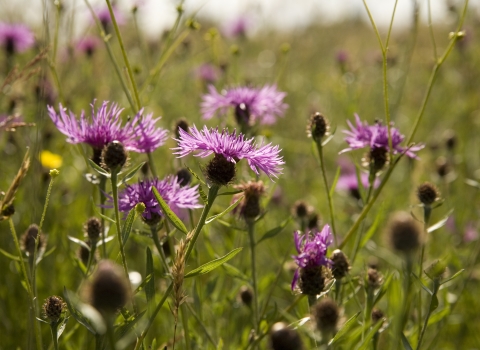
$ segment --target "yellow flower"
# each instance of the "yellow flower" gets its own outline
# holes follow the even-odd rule
[[[41,152],[40,156],[40,160],[43,167],[51,169],[57,168],[61,167],[63,160],[61,156],[46,150],[45,150]]]

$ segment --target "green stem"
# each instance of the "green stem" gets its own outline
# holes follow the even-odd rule
[[[130,63],[128,59],[124,45],[118,26],[112,6],[110,0],[106,0],[107,5],[109,9],[110,15],[116,34],[121,50],[124,61],[133,90],[136,104],[136,111],[141,110],[141,104],[138,91],[137,85],[135,80],[133,74]]]
[[[149,168],[153,176],[154,177],[156,178],[157,177],[157,173],[155,168],[153,159],[151,151],[147,153],[148,158],[148,162]]]
[[[432,209],[430,206],[424,206],[424,231],[425,239],[428,233],[428,227]],[[419,264],[419,268],[418,277],[421,283],[423,272],[423,265],[425,249],[425,243],[422,243],[420,258]],[[420,290],[418,294],[418,314],[419,312],[418,321],[418,331],[420,332],[422,325],[421,327],[422,313],[422,291]]]
[[[436,62],[438,60],[438,56],[435,38],[433,30],[432,18],[431,13],[431,2],[432,1],[428,0],[428,22],[429,32],[431,39],[433,47],[433,51],[435,60]]]
[[[57,335],[58,325],[55,321],[55,323],[51,323],[51,331],[53,344],[54,350],[58,350],[58,342]]]
[[[186,263],[194,247],[196,241],[204,225],[209,212],[214,202],[220,188],[218,185],[213,185],[209,190],[207,203],[203,209],[201,216],[198,223],[196,227],[192,238],[187,249],[185,259]],[[142,346],[142,343],[146,336],[150,328],[153,324],[154,320],[161,309],[166,300],[173,289],[173,282],[171,282],[165,293],[163,297],[153,312],[144,330],[138,338],[136,343],[135,350],[139,350]]]
[[[323,153],[323,147],[320,139],[320,141],[315,142],[317,147],[322,173],[323,180],[327,197],[329,207],[330,219],[333,233],[334,237],[335,245],[337,245],[337,233],[335,223],[333,205],[327,178],[326,174],[324,158]]]
[[[107,332],[106,330],[108,340],[110,345],[110,349],[112,350],[116,350],[116,345],[114,333],[113,328],[113,321],[110,315],[109,314],[106,318],[105,316],[105,320],[107,324]]]
[[[53,176],[51,176],[51,177],[47,191],[46,197],[42,214],[41,219],[39,226],[39,232],[41,232],[43,224],[48,206],[52,188],[54,181],[55,177]]]
[[[253,322],[256,335],[258,335],[259,325],[259,316],[258,295],[258,290],[256,274],[256,269],[255,246],[256,246],[255,239],[255,223],[252,219],[247,222],[250,244],[251,264],[252,274],[253,298]]]
[[[96,247],[96,243],[92,242],[90,249],[89,254],[88,262],[87,263],[85,276],[87,277],[89,274],[90,269],[93,263],[94,257],[95,257]]]
[[[430,303],[429,310],[426,316],[422,330],[420,334],[419,340],[416,349],[419,350],[420,349],[424,334],[428,325],[428,322],[431,315],[431,313],[435,308],[433,307],[435,302],[436,296],[440,286],[439,280],[434,278],[433,283],[433,294],[432,292]]]
[[[404,279],[405,283],[404,290],[403,306],[399,324],[396,326],[398,327],[396,336],[397,338],[396,344],[401,345],[401,337],[406,324],[408,320],[409,310],[410,310],[411,298],[410,292],[411,290],[411,277],[413,264],[412,263],[412,256],[409,252],[405,257],[405,272]]]
[[[107,179],[104,175],[100,175],[100,185],[99,183],[100,191],[100,201],[101,205],[100,208],[102,216],[101,218],[101,222],[102,232],[101,231],[102,239],[102,248],[103,258],[107,260],[107,254],[105,240],[105,221],[104,217],[105,213],[105,207],[104,209],[105,199],[106,183]]]

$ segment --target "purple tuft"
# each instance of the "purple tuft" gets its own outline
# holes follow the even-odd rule
[[[19,52],[23,52],[32,47],[35,41],[34,36],[30,29],[26,25],[18,23],[16,24],[0,23],[0,46],[2,46],[8,51],[12,53]]]

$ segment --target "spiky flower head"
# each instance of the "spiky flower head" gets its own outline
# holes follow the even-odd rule
[[[384,125],[378,121],[374,124],[370,125],[366,122],[362,122],[357,114],[355,114],[355,125],[348,121],[347,122],[351,130],[344,130],[344,133],[348,136],[344,139],[348,143],[349,147],[341,151],[341,153],[356,149],[367,148],[374,149],[379,148],[383,148],[387,150],[387,154],[390,149],[389,142],[389,137],[388,126]],[[390,131],[393,154],[399,154],[403,153],[411,158],[418,158],[415,153],[425,147],[421,144],[405,148],[401,146],[405,136],[401,134],[399,130],[394,127],[392,122],[390,127]]]
[[[278,322],[273,325],[270,331],[269,340],[269,349],[274,350],[300,350],[304,349],[303,343],[297,330],[290,328],[283,322]]]
[[[302,219],[308,216],[312,211],[312,207],[310,206],[305,202],[301,200],[297,200],[294,204],[292,208],[293,215],[294,215],[299,218]]]
[[[203,207],[199,203],[198,185],[190,187],[181,185],[177,176],[168,176],[161,180],[157,178],[143,180],[137,183],[131,185],[127,185],[125,189],[119,193],[119,211],[127,213],[139,203],[143,203],[145,207],[142,217],[145,222],[150,225],[154,225],[158,223],[164,215],[152,191],[153,187],[157,189],[159,193],[172,210],[180,216],[182,209],[193,209]],[[113,198],[108,197],[108,205],[113,206]]]
[[[439,193],[438,189],[432,184],[428,182],[425,182],[417,188],[417,197],[421,203],[425,205],[425,206],[429,206],[439,199],[440,194]]]
[[[392,247],[396,250],[403,253],[408,253],[412,252],[421,246],[423,238],[422,235],[422,227],[408,212],[397,212],[390,218],[388,226],[388,234]]]
[[[96,150],[100,150],[108,144],[114,141],[117,141],[123,144],[126,150],[141,153],[151,153],[166,142],[168,131],[154,126],[160,118],[154,119],[151,114],[145,116],[142,109],[131,119],[124,125],[122,125],[121,113],[124,110],[114,103],[110,104],[106,101],[102,103],[101,107],[95,110],[95,101],[91,104],[92,112],[90,120],[85,116],[85,112],[82,110],[79,120],[72,111],[68,111],[60,104],[58,114],[52,106],[48,106],[49,115],[58,130],[67,136],[67,142],[74,144],[81,143],[86,143]]]
[[[18,52],[23,52],[32,47],[35,41],[34,36],[30,29],[25,25],[20,23],[12,24],[4,23],[0,23],[0,46],[2,46],[7,53],[11,55]]]
[[[335,250],[334,250],[330,258],[332,262],[332,274],[336,280],[343,278],[344,277],[345,277],[350,269],[350,264],[347,257],[346,256],[341,250],[337,249]]]
[[[192,179],[192,175],[188,169],[184,168],[181,169],[176,172],[176,175],[181,186],[186,186],[191,183]]]
[[[323,298],[317,303],[316,303],[313,309],[313,317],[315,321],[317,329],[324,334],[332,333],[331,332],[336,330],[337,326],[340,316],[340,311],[338,306],[336,302],[329,298]]]
[[[50,321],[51,323],[55,323],[59,320],[62,315],[62,314],[66,309],[66,305],[62,299],[63,298],[61,298],[57,296],[51,296],[44,300],[45,301],[42,308],[43,308],[44,317]]]
[[[312,138],[316,142],[320,142],[322,138],[328,134],[329,130],[329,124],[327,120],[321,113],[317,112],[311,116],[309,122],[307,126],[307,135]]]
[[[280,174],[282,169],[280,166],[285,163],[280,155],[280,150],[278,146],[266,145],[257,145],[252,138],[247,140],[244,135],[235,131],[230,134],[226,128],[221,132],[214,128],[209,129],[205,126],[200,131],[194,126],[189,128],[190,134],[183,130],[179,129],[180,138],[175,140],[178,142],[178,147],[174,148],[176,155],[180,158],[192,153],[203,158],[215,153],[214,161],[218,162],[218,168],[223,171],[228,170],[228,166],[225,162],[235,165],[240,159],[246,159],[251,169],[258,175],[260,170],[271,178],[276,177]],[[221,185],[225,184],[224,176],[222,181]],[[220,173],[219,177],[224,175]],[[234,174],[228,182],[233,178]],[[207,165],[207,171],[209,170]]]
[[[77,50],[89,57],[93,57],[94,54],[97,48],[100,46],[101,42],[99,38],[95,36],[86,36],[77,42],[76,46]]]
[[[124,146],[121,142],[116,141],[112,141],[103,148],[101,155],[101,163],[102,167],[111,171],[111,172],[115,171],[119,171],[126,163],[128,158],[128,154]]]
[[[282,117],[289,106],[282,102],[287,93],[278,91],[276,85],[266,85],[261,88],[245,87],[236,87],[224,90],[219,94],[213,85],[208,87],[209,93],[202,96],[201,111],[204,119],[210,119],[216,114],[225,115],[230,107],[234,109],[237,122],[241,125],[249,125],[257,123],[264,124],[274,124],[278,117]]]
[[[299,254],[293,257],[298,267],[295,273],[291,286],[292,290],[294,290],[298,282],[301,292],[308,295],[316,295],[320,293],[323,288],[323,282],[317,286],[318,288],[322,287],[321,290],[306,290],[306,287],[312,285],[317,285],[318,277],[322,277],[322,267],[331,266],[332,261],[326,257],[327,249],[333,243],[333,238],[330,227],[329,225],[325,225],[321,231],[302,235],[297,231],[294,232],[294,236],[295,246]]]
[[[102,313],[105,314],[114,314],[126,304],[130,295],[130,285],[121,268],[108,260],[104,260],[99,263],[98,267],[93,276],[88,290],[87,291],[87,296],[92,306]]]
[[[265,192],[265,187],[262,181],[249,181],[246,183],[242,183],[233,187],[236,189],[242,190],[244,197],[241,203],[235,208],[235,212],[239,212],[240,215],[246,220],[252,220],[258,216],[261,212],[260,203],[260,199]],[[232,200],[237,200],[240,193],[235,196],[233,196]]]
[[[368,268],[366,276],[366,284],[367,288],[370,288],[374,290],[380,287],[383,282],[383,277],[381,273],[375,268]]]
[[[35,224],[31,224],[21,238],[20,242],[22,250],[24,251],[27,256],[33,256],[35,252],[36,239],[38,239],[37,251],[37,255],[40,255],[45,249],[46,243],[46,239],[42,232],[41,234],[39,227]]]

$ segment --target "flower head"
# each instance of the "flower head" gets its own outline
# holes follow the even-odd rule
[[[274,124],[277,118],[283,116],[288,105],[282,102],[287,93],[278,91],[276,85],[266,85],[261,88],[239,87],[228,89],[219,94],[213,86],[209,86],[209,93],[202,97],[201,109],[204,119],[210,119],[218,112],[225,115],[229,107],[235,108],[235,115],[238,122],[248,124],[254,123],[258,121],[261,124]]]
[[[107,6],[99,10],[98,10],[96,14],[99,20],[105,28],[112,22],[109,9]],[[126,21],[124,16],[122,12],[119,11],[117,7],[114,4],[112,7],[115,18],[118,25],[124,25]]]
[[[215,66],[211,64],[206,63],[201,65],[194,71],[194,73],[195,77],[206,83],[213,83],[219,79],[220,73],[219,69]]]
[[[0,46],[3,46],[6,51],[10,54],[17,52],[23,52],[32,47],[35,41],[33,34],[29,28],[23,24],[19,23],[16,24],[0,23]]]
[[[90,57],[93,56],[94,53],[97,48],[100,44],[100,39],[94,36],[88,36],[78,41],[76,46],[79,51],[85,54]]]
[[[283,158],[279,155],[280,151],[279,147],[270,144],[264,145],[257,145],[252,138],[247,140],[243,134],[234,132],[230,133],[225,129],[221,132],[216,129],[209,129],[205,126],[200,132],[195,126],[189,128],[190,134],[179,128],[180,139],[175,139],[178,143],[175,154],[180,158],[196,151],[195,155],[203,158],[213,154],[217,156],[222,156],[229,162],[234,164],[241,159],[246,159],[251,169],[258,175],[260,170],[270,177],[275,177],[282,172],[280,166],[284,163]]]
[[[245,37],[246,35],[247,30],[250,26],[251,24],[247,16],[241,16],[226,24],[223,31],[226,36],[234,38],[237,37]]]
[[[326,257],[328,246],[333,243],[333,238],[330,227],[329,225],[325,225],[321,231],[317,232],[313,235],[307,234],[300,235],[299,231],[294,232],[294,236],[295,246],[299,254],[296,256],[292,256],[299,267],[295,273],[292,283],[292,291],[297,284],[300,274],[299,269],[314,268],[324,266],[329,266],[332,264],[331,260]]]
[[[353,125],[350,121],[346,121],[351,129],[343,131],[347,136],[344,140],[349,144],[349,148],[344,149],[341,153],[357,149],[369,147],[372,149],[377,148],[382,148],[389,149],[389,134],[387,126],[377,122],[373,125],[370,125],[366,122],[362,122],[357,114],[355,114],[356,125]],[[411,158],[417,158],[416,152],[424,148],[422,144],[405,148],[400,146],[406,136],[401,134],[399,130],[392,126],[390,128],[390,132],[392,144],[392,154],[404,153]]]
[[[119,211],[127,213],[139,203],[143,203],[146,208],[143,214],[143,218],[145,222],[152,224],[156,223],[163,215],[160,207],[151,189],[155,187],[162,197],[172,210],[178,214],[183,208],[193,209],[203,207],[199,203],[199,195],[197,185],[192,187],[182,186],[177,176],[168,176],[164,179],[160,180],[156,178],[152,179],[146,179],[135,184],[127,186],[124,190],[119,193]],[[109,201],[113,201],[112,197]]]
[[[116,104],[111,104],[109,107],[109,102],[105,101],[95,112],[94,104],[92,104],[92,116],[90,121],[85,116],[84,110],[81,114],[79,120],[72,111],[67,112],[60,103],[58,114],[52,106],[48,106],[49,115],[58,130],[67,136],[67,141],[74,144],[81,143],[87,143],[95,149],[101,149],[108,144],[114,141],[121,142],[127,150],[142,153],[151,152],[166,142],[168,131],[164,129],[155,127],[155,123],[161,118],[154,119],[151,114],[144,116],[142,108],[132,119],[122,126],[120,114],[124,110]]]

